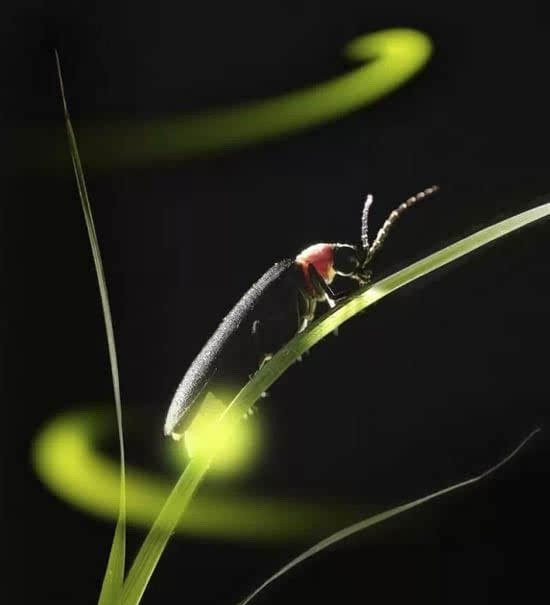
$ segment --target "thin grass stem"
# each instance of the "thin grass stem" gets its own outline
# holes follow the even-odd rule
[[[120,466],[120,482],[119,513],[98,603],[102,605],[120,604],[125,569],[126,531],[125,461],[124,442],[122,422],[122,413],[119,374],[113,324],[109,301],[108,290],[97,236],[83,170],[76,140],[70,117],[66,100],[59,57],[56,50],[55,57],[71,157],[93,258],[100,295],[108,348],[115,405],[119,444]]]

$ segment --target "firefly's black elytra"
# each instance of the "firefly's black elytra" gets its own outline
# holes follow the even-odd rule
[[[356,281],[358,286],[367,284],[372,274],[365,268],[380,249],[392,226],[407,208],[438,190],[435,185],[409,198],[389,214],[371,246],[368,240],[368,215],[373,199],[372,195],[367,195],[362,214],[361,246],[336,243],[322,243],[309,246],[292,259],[285,259],[273,265],[243,296],[223,320],[192,363],[174,394],[165,420],[164,433],[178,439],[181,435],[181,424],[191,407],[209,392],[226,401],[231,401],[249,377],[259,366],[298,332],[304,330],[314,317],[317,303],[323,301],[334,307],[335,296],[330,287],[335,275],[343,276]]]

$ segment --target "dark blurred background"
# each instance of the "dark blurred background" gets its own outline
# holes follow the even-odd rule
[[[433,38],[434,56],[417,77],[377,103],[323,126],[230,153],[87,175],[109,285],[118,346],[125,416],[146,418],[129,442],[129,463],[145,467],[158,457],[163,417],[175,386],[211,331],[248,286],[275,261],[318,241],[356,241],[364,194],[375,193],[372,220],[377,227],[391,209],[415,191],[438,182],[442,193],[413,210],[395,229],[375,268],[382,276],[481,227],[536,205],[533,199],[550,191],[547,71],[549,22],[540,3],[528,1],[491,9],[481,4],[326,2],[137,3],[12,2],[8,7],[4,96],[8,126],[63,128],[53,49],[59,49],[74,124],[95,120],[162,117],[265,98],[320,82],[351,69],[341,50],[355,36],[390,27],[413,27]],[[412,499],[484,470],[509,452],[537,425],[544,429],[512,462],[485,481],[365,532],[296,570],[259,600],[264,603],[366,600],[495,603],[510,595],[533,602],[544,586],[544,553],[548,538],[550,411],[548,404],[549,225],[547,221],[525,229],[388,298],[315,348],[305,363],[284,375],[257,412],[268,431],[262,460],[236,487],[248,493],[350,503],[366,514]],[[38,481],[30,464],[30,445],[43,424],[60,412],[112,399],[108,361],[94,271],[68,153],[60,175],[40,174],[41,154],[25,143],[26,169],[19,167],[4,194],[7,223],[7,393],[4,398],[5,532],[13,602],[96,602],[113,527],[70,506]],[[276,545],[196,537],[173,538],[142,602],[234,603],[312,541]],[[130,527],[130,553],[144,534]]]

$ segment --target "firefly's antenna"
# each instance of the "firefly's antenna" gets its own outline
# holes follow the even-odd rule
[[[370,194],[368,194],[365,201],[362,214],[361,242],[363,250],[368,250],[369,245],[368,234],[368,221],[369,211],[371,206],[373,202],[373,196]]]
[[[376,237],[372,245],[368,251],[364,263],[365,266],[380,249],[388,235],[389,232],[394,224],[402,215],[406,210],[421,200],[433,194],[439,190],[438,186],[434,185],[410,197],[391,212],[378,232]],[[365,217],[365,210],[363,215]]]

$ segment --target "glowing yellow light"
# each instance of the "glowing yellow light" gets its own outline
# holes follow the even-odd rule
[[[210,466],[210,472],[214,474],[225,475],[241,474],[250,468],[258,457],[261,441],[260,436],[261,428],[257,419],[242,422],[232,429],[230,434],[226,434],[227,429],[223,429],[218,421],[226,406],[221,400],[208,393],[189,427],[184,433],[182,441],[174,443],[171,448],[172,458],[176,460],[181,469],[182,461],[198,456],[209,456],[214,450],[218,450]]]
[[[51,419],[38,434],[33,442],[32,459],[36,473],[52,492],[78,509],[113,521],[117,519],[119,499],[119,471],[117,462],[98,450],[97,444],[105,439],[113,430],[111,414],[103,407],[67,412]],[[308,539],[312,536],[331,531],[355,518],[353,507],[329,507],[325,504],[258,497],[231,491],[225,486],[224,490],[203,489],[195,497],[177,529],[178,532],[216,538],[275,542]],[[169,494],[173,483],[162,477],[127,465],[126,472],[127,523],[147,528],[153,522]],[[163,439],[164,444],[171,449],[172,460],[177,461],[179,473],[186,460],[185,447],[171,440]],[[256,421],[242,423],[254,433]],[[249,465],[255,456],[243,457]],[[231,472],[237,471],[237,463]]]
[[[82,125],[79,129],[82,148],[86,150],[88,170],[107,169],[122,165],[145,165],[158,161],[180,159],[238,148],[302,131],[341,118],[349,113],[371,104],[403,85],[425,66],[432,53],[432,42],[425,33],[409,28],[393,28],[363,35],[351,41],[345,49],[349,58],[360,63],[357,67],[337,77],[280,95],[231,107],[165,118],[161,117],[139,122],[123,121]],[[48,151],[43,157],[59,162],[60,157],[65,158],[65,141],[52,141],[48,135],[43,144]],[[37,132],[32,131],[32,143],[36,148]]]

